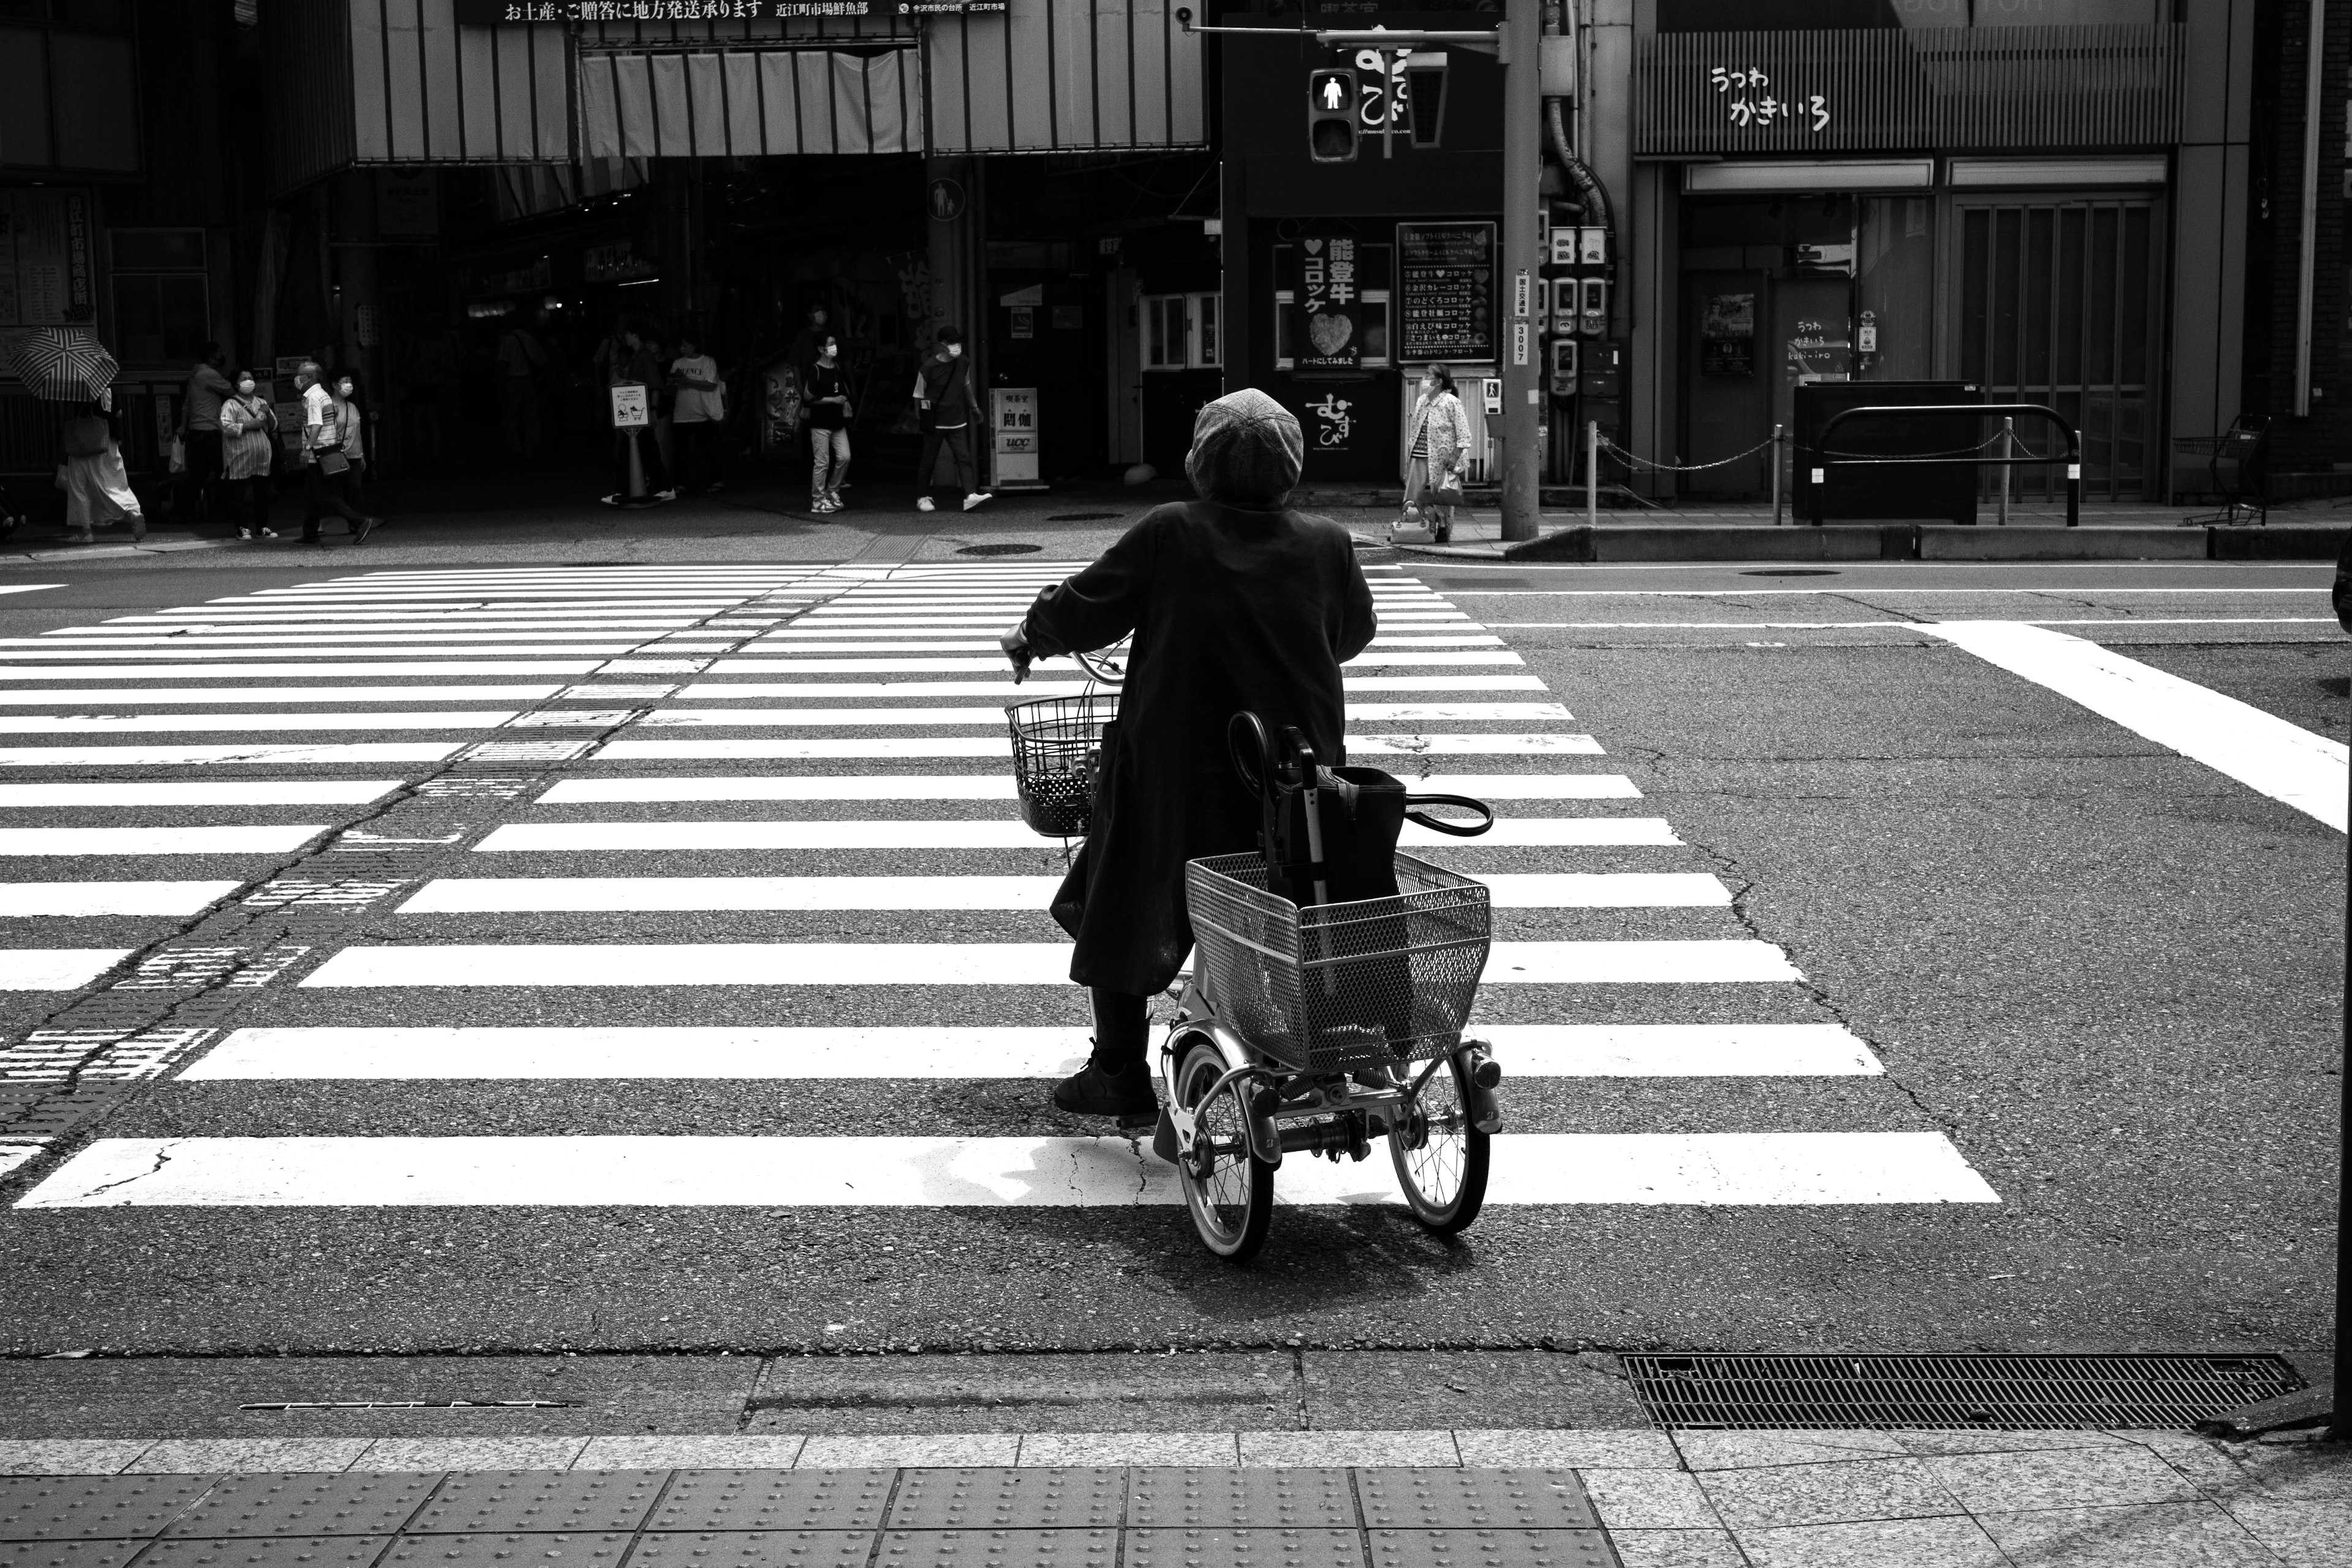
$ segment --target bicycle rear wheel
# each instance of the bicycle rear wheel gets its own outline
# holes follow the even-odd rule
[[[1390,1135],[1391,1156],[1408,1207],[1425,1226],[1439,1234],[1457,1234],[1475,1221],[1483,1205],[1490,1172],[1490,1136],[1471,1124],[1462,1062],[1458,1055],[1441,1063],[1423,1086],[1412,1114],[1392,1125]],[[1399,1078],[1410,1083],[1412,1068],[1396,1068]]]
[[[1195,1137],[1191,1152],[1178,1154],[1178,1177],[1196,1231],[1212,1253],[1237,1261],[1247,1260],[1264,1245],[1271,1218],[1275,1167],[1255,1158],[1249,1143],[1244,1085],[1237,1083],[1211,1093],[1227,1069],[1223,1055],[1210,1039],[1195,1036],[1180,1056],[1171,1094],[1176,1103],[1195,1116]]]

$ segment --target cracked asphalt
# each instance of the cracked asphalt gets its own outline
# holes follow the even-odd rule
[[[1494,1207],[1461,1239],[1432,1239],[1399,1210],[1285,1209],[1259,1263],[1239,1271],[1202,1253],[1179,1209],[0,1209],[0,1352],[280,1353],[730,1350],[1310,1348],[2303,1349],[2326,1336],[2346,845],[2314,820],[1916,628],[1937,618],[2047,622],[2332,737],[2347,732],[2346,657],[2319,566],[1853,566],[1822,576],[1748,575],[1737,567],[1486,567],[1406,561],[1405,569],[1496,630],[1643,794],[1594,810],[1666,818],[1683,847],[1444,848],[1431,857],[1465,871],[1710,871],[1733,890],[1730,909],[1502,910],[1501,940],[1757,937],[1788,952],[1801,984],[1489,986],[1486,1022],[1840,1023],[1871,1045],[1885,1078],[1509,1079],[1505,1108],[1514,1131],[1940,1131],[1991,1185],[1999,1205],[1772,1208]],[[1096,1130],[1052,1110],[1044,1079],[163,1082],[114,1091],[89,1137],[854,1133],[1071,1135]],[[409,782],[373,805],[25,811],[37,825],[306,823],[321,830],[299,855],[0,860],[0,879],[322,877],[857,875],[907,870],[903,854],[844,848],[777,857],[694,851],[477,855],[469,847],[501,822],[668,820],[683,809],[427,795],[415,767],[300,772]],[[1044,916],[975,912],[395,915],[396,897],[353,912],[219,903],[195,919],[0,920],[8,946],[499,942],[1055,941]],[[1083,1002],[1067,987],[647,988],[474,991],[466,1023],[819,1024],[949,1022],[1084,1026]],[[0,597],[0,636],[15,637],[377,565],[341,555],[292,569],[228,552],[0,577],[66,587]],[[105,994],[142,1028],[446,1022],[434,994],[237,985],[225,976],[195,991]],[[804,819],[1001,818],[1002,802],[794,803]],[[1042,839],[1034,850],[930,852],[925,872],[1047,875],[1062,858]],[[0,994],[7,1040],[59,1023],[68,997]]]

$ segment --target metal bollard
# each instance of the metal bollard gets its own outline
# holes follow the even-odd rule
[[[1783,425],[1776,423],[1773,427],[1770,440],[1769,461],[1771,472],[1772,523],[1774,527],[1781,526],[1783,508],[1781,468],[1783,454]]]
[[[1596,421],[1588,421],[1586,452],[1586,508],[1588,527],[1596,527],[1598,520],[1598,488],[1597,472],[1599,446],[1598,425]]]
[[[2000,470],[1998,521],[2000,525],[2008,526],[2011,521],[2011,476],[2013,469],[2005,463]],[[2013,458],[2014,416],[2006,416],[2003,420],[2000,457],[2004,459]]]

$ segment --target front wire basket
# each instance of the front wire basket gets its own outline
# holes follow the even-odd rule
[[[1087,833],[1105,726],[1117,717],[1118,699],[1115,693],[1036,700],[1005,709],[1012,739],[1014,775],[1024,819],[1033,830],[1048,837],[1075,837]]]
[[[1217,1013],[1255,1049],[1296,1070],[1338,1071],[1443,1057],[1458,1048],[1490,948],[1489,891],[1483,884],[1401,853],[1394,858],[1399,896],[1302,909],[1268,892],[1264,856],[1248,854],[1192,860],[1187,864],[1187,898],[1201,964]]]

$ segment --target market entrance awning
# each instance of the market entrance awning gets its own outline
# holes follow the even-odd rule
[[[799,48],[696,53],[583,51],[579,67],[583,153],[589,158],[689,157],[911,153],[922,151],[920,70],[914,47],[884,46],[850,49]]]

